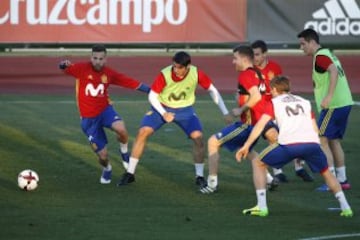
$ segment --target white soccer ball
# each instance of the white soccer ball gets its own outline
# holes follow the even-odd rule
[[[39,180],[39,176],[38,175],[35,171],[28,169],[21,171],[18,175],[18,186],[22,189],[26,191],[31,191],[37,188]]]

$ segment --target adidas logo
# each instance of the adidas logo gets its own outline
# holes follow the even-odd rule
[[[358,3],[354,0],[329,0],[324,3],[324,7],[316,11],[312,14],[313,20],[306,22],[303,29],[309,28],[313,29],[322,35],[340,35],[344,36],[349,35],[360,36],[360,9]]]

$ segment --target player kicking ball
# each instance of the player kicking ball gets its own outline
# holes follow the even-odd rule
[[[299,96],[290,94],[290,86],[289,79],[283,76],[277,76],[270,81],[272,99],[272,103],[268,103],[263,114],[260,119],[254,127],[249,137],[243,146],[236,152],[236,158],[239,163],[249,152],[250,147],[260,135],[268,121],[275,119],[279,128],[279,133],[278,142],[267,147],[262,152],[253,162],[253,166],[254,184],[256,189],[257,205],[252,208],[243,210],[243,214],[264,217],[269,214],[266,198],[266,170],[267,166],[280,168],[291,161],[296,158],[304,159],[313,173],[319,172],[323,177],[326,183],[334,194],[340,205],[341,211],[340,216],[347,217],[353,217],[353,212],[337,179],[329,170],[326,157],[320,146],[317,126],[311,108],[311,102]]]

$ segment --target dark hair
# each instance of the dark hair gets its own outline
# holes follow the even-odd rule
[[[266,43],[262,40],[258,40],[254,41],[251,45],[252,49],[259,48],[260,48],[263,53],[268,51],[268,48]]]
[[[296,36],[299,38],[304,38],[308,43],[310,40],[314,40],[318,45],[320,41],[319,42],[319,37],[318,33],[314,30],[310,28],[309,28],[307,29],[306,29],[301,32]]]
[[[246,45],[240,45],[236,46],[233,50],[233,53],[237,53],[236,52],[241,55],[247,56],[250,60],[253,60],[254,58],[254,54],[253,50],[250,46]]]
[[[179,52],[178,52],[173,56],[172,61],[176,63],[186,67],[187,66],[191,63],[191,59],[190,55],[187,52],[181,51]]]
[[[285,92],[289,92],[290,90],[290,81],[288,77],[281,75],[277,75],[279,76],[276,76],[270,80],[270,86],[271,88],[275,88],[279,93]]]
[[[105,52],[106,55],[107,52],[106,47],[104,45],[100,44],[97,44],[92,47],[92,52]]]

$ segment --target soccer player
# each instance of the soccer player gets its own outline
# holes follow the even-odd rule
[[[311,108],[311,102],[299,96],[295,95],[289,93],[290,89],[289,79],[282,76],[277,76],[271,80],[272,103],[268,102],[266,106],[263,114],[253,129],[249,137],[243,146],[236,152],[236,159],[240,162],[242,158],[247,156],[252,145],[258,138],[269,121],[275,119],[279,128],[279,132],[278,143],[272,144],[263,150],[257,158],[253,162],[253,170],[254,184],[256,189],[257,205],[252,208],[243,210],[243,214],[264,217],[269,214],[266,198],[266,171],[267,165],[278,168],[283,166],[291,161],[295,158],[300,158],[305,160],[313,172],[318,172],[321,174],[339,202],[341,209],[340,215],[346,217],[352,217],[353,213],[342,190],[340,185],[335,176],[329,170],[325,154],[321,149],[317,126]]]
[[[77,104],[79,109],[81,120],[81,126],[93,150],[98,156],[99,162],[103,169],[100,179],[100,184],[109,184],[111,181],[112,167],[109,161],[106,145],[108,143],[104,128],[108,128],[114,131],[119,142],[120,146],[120,153],[122,157],[124,167],[127,168],[129,159],[128,148],[128,133],[123,120],[120,115],[116,112],[111,103],[109,98],[108,89],[110,85],[116,85],[148,93],[150,89],[147,85],[105,66],[107,54],[107,51],[104,45],[93,45],[90,62],[72,63],[68,60],[64,60],[60,62],[59,67],[67,74],[76,78],[76,90]]]
[[[232,110],[234,116],[240,116],[240,120],[224,128],[220,131],[213,135],[208,140],[208,150],[209,172],[206,186],[200,188],[200,192],[207,194],[215,192],[218,187],[218,166],[220,159],[220,148],[224,147],[230,151],[234,151],[243,145],[251,131],[252,127],[257,121],[262,114],[264,105],[267,100],[264,95],[265,91],[265,82],[261,75],[261,73],[255,70],[253,65],[254,55],[252,48],[249,46],[241,45],[233,48],[233,63],[237,72],[239,72],[238,79],[238,101],[239,107]],[[273,122],[269,122],[268,127],[263,131],[264,136],[272,142],[275,142],[278,134],[275,126]],[[272,190],[276,188],[278,184],[268,172],[267,177],[270,190]],[[254,150],[249,155],[249,159],[253,159],[258,155]]]
[[[151,109],[144,117],[134,143],[127,171],[118,183],[119,186],[126,185],[135,181],[135,169],[143,153],[148,137],[165,124],[173,122],[179,126],[194,143],[193,152],[194,163],[195,165],[196,184],[200,186],[206,185],[203,175],[204,167],[204,153],[205,147],[203,141],[203,136],[201,123],[194,110],[193,105],[195,102],[195,91],[198,85],[207,90],[211,96],[213,100],[218,106],[224,116],[227,123],[231,122],[232,118],[227,109],[220,94],[213,84],[210,78],[201,70],[191,64],[191,58],[189,54],[183,51],[179,51],[172,57],[172,64],[162,69],[152,85],[149,95],[149,101],[151,104]]]
[[[262,40],[255,40],[251,45],[254,52],[254,67],[260,71],[265,81],[266,90],[265,95],[266,100],[271,101],[272,96],[270,90],[270,80],[274,77],[282,74],[282,69],[280,65],[276,62],[268,58],[268,47],[266,43]],[[313,177],[309,175],[302,165],[300,159],[296,159],[298,160],[294,160],[294,164],[296,175],[301,178],[306,182],[313,182]],[[276,178],[281,182],[288,182],[286,175],[283,173],[282,169],[273,168],[274,176]]]
[[[330,170],[337,178],[344,190],[350,189],[351,186],[347,179],[345,164],[345,157],[341,142],[346,129],[349,115],[353,104],[354,104],[351,93],[344,70],[338,58],[334,55],[330,49],[324,48],[320,45],[319,36],[313,29],[306,29],[298,34],[300,45],[305,54],[313,57],[313,64],[312,77],[314,85],[314,93],[317,109],[319,113],[318,124],[320,131],[320,141],[327,158]],[[325,184],[316,189],[320,191],[328,191],[330,187]],[[334,163],[336,168],[334,168]]]

